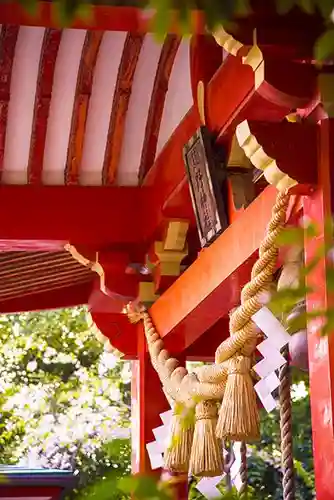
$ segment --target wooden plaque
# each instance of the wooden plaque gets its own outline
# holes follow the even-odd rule
[[[225,205],[226,196],[225,192],[226,186],[226,171],[220,148],[219,154],[213,149],[211,136],[205,127],[201,127],[185,146],[183,150],[183,155],[187,173],[193,206],[195,212],[200,240],[202,247],[209,245],[225,230],[228,225],[227,212]]]

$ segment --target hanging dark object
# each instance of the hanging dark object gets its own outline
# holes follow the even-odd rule
[[[225,151],[219,146],[214,145],[213,138],[206,127],[200,127],[195,134],[185,146],[183,152],[193,206],[196,217],[200,241],[202,247],[209,245],[225,230],[228,225],[227,211],[225,204],[226,196],[225,192],[226,188],[226,158]]]

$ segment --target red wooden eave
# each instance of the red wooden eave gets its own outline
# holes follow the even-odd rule
[[[282,90],[288,89],[283,71],[278,72],[272,60],[266,61],[264,82],[256,89],[254,83],[254,73],[251,67],[242,63],[242,59],[230,56],[218,70],[207,86],[206,103],[206,115],[208,128],[214,133],[218,135],[218,142],[227,143],[237,124],[246,118],[250,120],[276,122],[282,121],[290,111],[305,104],[312,99],[315,76],[313,70],[303,66],[292,64],[289,80],[293,81],[293,91],[290,95]],[[155,186],[156,200],[156,207],[154,211],[156,216],[175,217],[186,214],[189,209],[189,193],[182,153],[183,147],[201,124],[197,108],[194,104],[174,132],[144,179],[143,186]]]

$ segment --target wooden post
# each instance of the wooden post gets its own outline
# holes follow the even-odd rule
[[[322,325],[321,321],[310,322],[308,328],[311,407],[314,456],[314,463],[317,500],[334,500],[334,490],[332,486],[334,474],[334,384],[334,332],[327,337],[321,337],[319,331]],[[319,184],[313,195],[304,198],[304,216],[317,224],[320,231],[320,236],[305,242],[305,254],[306,264],[310,263],[319,247],[332,239],[332,235],[326,234],[326,219],[332,216],[332,200],[333,196],[331,184],[334,167],[334,119],[325,119],[319,127],[319,157],[318,162]],[[324,257],[318,266],[307,278],[307,284],[313,287],[315,291],[307,296],[307,308],[310,312],[319,309],[326,309],[334,306],[334,301],[326,284],[326,260]]]
[[[147,348],[144,331],[142,325],[138,325],[138,360],[132,362],[132,471],[133,474],[151,475],[161,476],[162,469],[152,471],[148,454],[145,445],[155,440],[152,430],[162,424],[159,414],[170,409],[168,402],[162,389],[161,383],[156,372],[152,366]],[[184,500],[188,498],[187,485],[185,482],[175,482],[175,499],[180,500]]]

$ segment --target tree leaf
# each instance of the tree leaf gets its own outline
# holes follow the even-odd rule
[[[37,15],[38,9],[38,0],[19,0],[19,2],[31,16],[33,16]]]
[[[316,5],[319,10],[324,18],[325,18],[325,20],[329,19],[334,7],[334,1],[332,0],[315,0]]]
[[[329,29],[322,35],[320,37],[315,44],[314,55],[317,61],[321,62],[324,61],[334,54],[334,29]]]
[[[298,0],[298,4],[306,13],[311,14],[314,12],[315,8],[315,4],[313,0]]]
[[[295,0],[276,0],[276,4],[277,12],[282,15],[287,14],[295,5]]]
[[[331,292],[333,292],[334,290],[334,268],[327,268],[326,271],[326,279],[327,289]]]
[[[295,245],[303,245],[304,239],[304,229],[299,227],[289,227],[291,228],[286,228],[282,230],[280,234],[278,235],[276,240],[276,244],[280,246]]]

